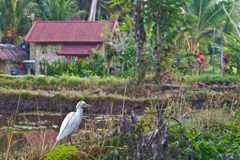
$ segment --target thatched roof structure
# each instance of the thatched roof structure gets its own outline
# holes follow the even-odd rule
[[[2,60],[6,60],[14,62],[22,62],[23,60],[27,60],[29,59],[29,55],[22,49],[14,45],[8,45],[0,44],[0,59]]]

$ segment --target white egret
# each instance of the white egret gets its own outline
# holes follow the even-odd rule
[[[86,104],[83,100],[81,103],[81,101],[77,103],[76,110],[75,112],[71,112],[67,114],[67,115],[63,121],[60,128],[59,134],[56,139],[58,141],[59,141],[63,139],[68,136],[68,140],[69,139],[71,144],[72,144],[71,139],[71,134],[73,134],[77,130],[79,125],[81,122],[83,115],[83,108],[88,107],[92,107],[92,105]]]

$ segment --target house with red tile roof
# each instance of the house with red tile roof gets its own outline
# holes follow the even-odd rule
[[[80,18],[75,15],[71,20],[63,21],[44,21],[40,19],[35,18],[35,21],[32,26],[27,35],[24,35],[24,41],[30,43],[30,60],[34,60],[45,57],[50,55],[49,51],[44,51],[44,53],[42,48],[49,46],[57,46],[57,55],[55,51],[55,54],[51,59],[48,59],[49,62],[59,59],[64,59],[66,58],[71,60],[74,57],[80,57],[78,58],[88,57],[92,53],[92,49],[99,50],[101,51],[103,56],[105,56],[105,47],[104,42],[105,44],[104,32],[112,32],[114,28],[118,26],[118,22],[116,18],[108,21],[88,21],[80,20]],[[40,57],[36,56],[37,52],[41,52]]]

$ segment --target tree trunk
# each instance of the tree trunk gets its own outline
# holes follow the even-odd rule
[[[92,0],[90,12],[89,16],[88,21],[95,21],[96,13],[96,7],[97,3],[96,5],[97,1],[96,0]]]
[[[100,17],[101,7],[101,0],[98,0],[98,13],[97,14],[98,18]],[[98,20],[99,20],[100,19],[98,19]]]
[[[158,11],[157,20],[157,43],[155,55],[154,54],[155,60],[155,70],[156,74],[154,78],[155,79],[157,80],[160,79],[161,67],[160,69],[161,65],[161,60],[160,45],[160,23],[161,17],[159,12]]]
[[[159,13],[158,11],[157,22],[157,52],[159,52],[160,38],[160,18]]]
[[[44,65],[44,74],[47,75],[47,65]]]
[[[141,9],[143,9],[141,4],[142,0],[135,0],[134,3],[133,7],[134,21],[133,30],[133,34],[135,41],[135,54],[136,58],[135,63],[137,64],[136,67],[137,77],[137,81],[140,85],[142,83],[145,76],[146,71],[146,67],[144,64],[144,56],[140,53],[144,53],[145,51],[146,33],[145,34],[143,19],[141,15]]]

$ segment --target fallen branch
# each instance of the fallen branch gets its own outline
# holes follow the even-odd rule
[[[176,85],[166,84],[162,84],[161,87],[164,88],[186,88],[188,86]]]
[[[213,89],[233,89],[238,87],[236,86],[227,86],[215,84],[211,85],[207,85],[203,83],[199,82],[197,84],[201,86],[207,87]]]

